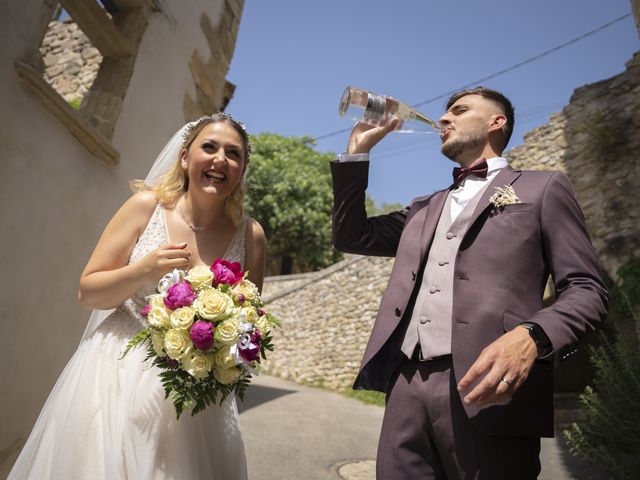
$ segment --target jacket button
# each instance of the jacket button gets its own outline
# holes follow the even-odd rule
[[[457,279],[464,280],[468,280],[468,277],[462,273],[456,273],[455,278]]]
[[[395,315],[399,317],[401,316],[401,312],[400,308],[396,308],[395,311]]]
[[[411,272],[412,281],[415,281],[416,279],[416,272],[414,271]]]

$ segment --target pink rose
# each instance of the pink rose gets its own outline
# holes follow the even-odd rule
[[[180,281],[168,289],[165,297],[163,300],[166,307],[171,310],[191,305],[197,297],[196,293],[188,283],[184,281]]]
[[[189,335],[196,349],[203,350],[209,349],[213,343],[214,339],[214,328],[212,323],[206,321],[198,320],[191,327]]]
[[[145,318],[147,318],[150,310],[151,310],[151,306],[152,305],[148,304],[144,306],[140,312],[141,316]]]
[[[259,361],[260,357],[260,352],[261,334],[257,329],[252,332],[244,335],[240,340],[238,346],[240,355],[245,361],[250,362],[255,361]]]
[[[242,280],[244,276],[239,262],[229,262],[225,260],[218,259],[211,265],[211,270],[214,274],[213,285],[215,286],[222,284],[234,285]]]

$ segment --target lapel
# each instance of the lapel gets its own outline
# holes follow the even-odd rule
[[[436,228],[439,220],[450,189],[447,189],[436,193],[432,197],[424,213],[425,217],[420,238],[420,262],[421,264],[435,233]]]
[[[501,187],[513,184],[518,177],[523,173],[519,170],[515,170],[509,166],[505,166],[491,182],[485,190],[480,199],[468,224],[465,234],[482,214],[490,208],[490,198],[496,191],[495,187]]]

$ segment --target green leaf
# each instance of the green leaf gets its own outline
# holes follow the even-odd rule
[[[119,359],[123,359],[132,348],[137,348],[145,342],[146,340],[150,338],[151,333],[149,327],[140,332],[129,341],[124,351]]]

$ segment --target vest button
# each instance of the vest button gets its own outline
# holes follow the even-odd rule
[[[395,311],[395,315],[399,317],[401,316],[401,312],[400,308],[396,308]]]
[[[420,318],[420,323],[423,324],[430,323],[431,321],[430,319],[423,317]]]
[[[455,237],[456,235],[450,232],[447,232],[446,234],[446,238],[449,239],[451,239]]]
[[[435,287],[431,287],[429,291],[432,295],[433,294],[439,291],[439,289]]]
[[[448,261],[439,261],[438,264],[439,266],[443,266],[449,263]]]

